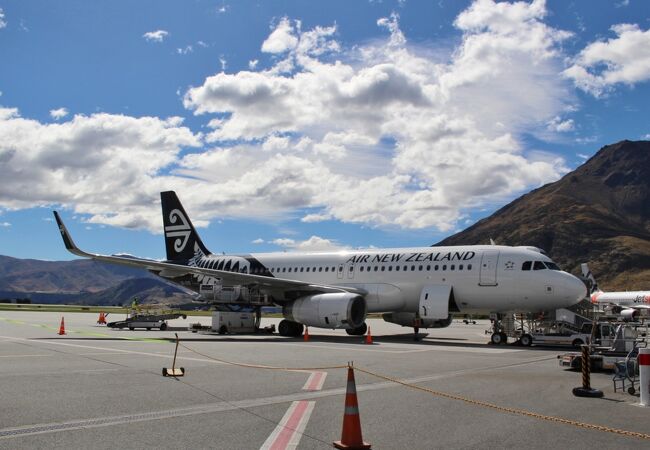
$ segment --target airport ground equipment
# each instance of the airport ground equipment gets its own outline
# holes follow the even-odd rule
[[[638,360],[639,364],[640,384],[640,404],[643,406],[650,406],[650,349],[644,348],[639,350],[639,356]]]
[[[259,327],[256,315],[251,312],[219,311],[212,311],[212,320],[211,331],[221,334],[234,333],[253,333],[257,331]]]
[[[346,396],[345,397],[345,405],[341,440],[333,442],[333,446],[338,449],[363,450],[372,448],[370,444],[363,441],[360,419],[354,372],[351,363],[348,367]]]
[[[591,364],[589,363],[590,359],[590,346],[587,344],[582,344],[582,365],[581,369],[582,373],[582,386],[573,389],[573,395],[581,397],[599,398],[603,397],[603,391],[590,387],[590,382]]]
[[[591,371],[615,371],[617,363],[633,364],[636,372],[637,362],[637,356],[640,348],[647,348],[648,328],[647,324],[633,323],[627,323],[623,322],[615,325],[616,329],[612,341],[602,341],[602,343],[609,342],[608,346],[591,345],[593,350],[590,354]],[[558,356],[560,367],[576,370],[580,370],[582,366],[581,352],[568,352]]]
[[[166,377],[166,376],[170,376],[177,377],[184,376],[185,372],[185,368],[181,367],[177,369],[175,365],[179,343],[179,336],[175,333],[176,340],[175,349],[173,360],[172,367],[171,369],[165,368],[162,369],[162,375]]]
[[[118,329],[126,328],[133,330],[137,328],[143,328],[149,330],[157,328],[163,331],[167,329],[167,320],[173,320],[182,317],[184,320],[187,316],[181,313],[168,313],[166,314],[136,314],[131,316],[124,320],[120,321],[111,322],[107,324],[107,327],[112,328],[120,328]]]

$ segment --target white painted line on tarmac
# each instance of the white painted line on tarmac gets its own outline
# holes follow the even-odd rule
[[[325,380],[327,376],[327,372],[316,371],[311,373],[308,379],[302,389],[308,391],[318,391],[322,389]]]
[[[278,425],[260,448],[260,450],[285,450],[297,448],[305,428],[312,413],[315,403],[314,401],[300,400],[302,401],[294,401],[289,408]]]
[[[42,357],[53,356],[50,354],[23,354],[19,355],[0,355],[0,358],[17,358],[36,357]]]
[[[39,344],[56,345],[70,347],[99,350],[103,352],[114,353],[130,354],[150,356],[161,358],[170,358],[172,354],[166,354],[166,355],[155,353],[117,349],[105,349],[107,348],[93,346],[76,344],[69,343],[70,341],[74,341],[74,339],[66,339],[67,342],[51,341],[45,341],[41,340],[37,341],[31,339],[8,336],[0,336],[0,339],[4,339],[12,341],[19,341],[28,342],[31,344]],[[210,359],[189,357],[183,356],[178,356],[177,359],[182,359],[192,361],[207,362],[222,365],[226,365],[226,363]],[[80,354],[72,353],[70,355],[78,355]],[[102,354],[95,354],[95,356],[99,356]]]

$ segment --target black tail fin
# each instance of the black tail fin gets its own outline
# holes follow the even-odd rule
[[[174,191],[161,192],[161,200],[167,260],[171,261],[182,260],[188,260],[195,256],[196,251],[200,251],[205,255],[211,254],[205,247],[193,226],[188,216]]]

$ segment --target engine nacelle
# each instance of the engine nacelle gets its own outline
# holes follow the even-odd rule
[[[620,311],[620,314],[625,321],[630,321],[636,318],[639,314],[639,310],[631,308],[627,308]]]
[[[407,327],[415,327],[416,323],[416,314],[407,312],[398,312],[394,313],[384,313],[382,317],[384,321],[401,325]],[[452,321],[452,315],[450,314],[446,319],[442,319],[420,318],[418,328],[444,328],[449,326]]]
[[[335,329],[339,328],[350,329],[360,327],[365,321],[367,309],[365,299],[361,296],[349,293],[324,293],[299,298],[283,307],[283,315],[288,320],[309,326]]]

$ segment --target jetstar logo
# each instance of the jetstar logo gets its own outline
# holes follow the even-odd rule
[[[466,252],[447,252],[443,253],[439,252],[427,253],[398,253],[360,254],[351,256],[345,263],[368,263],[413,262],[436,262],[463,261],[472,260],[475,256],[475,252],[470,251]]]
[[[170,212],[169,221],[172,225],[165,227],[165,234],[166,238],[177,238],[174,242],[174,250],[179,253],[183,251],[189,239],[191,233],[191,229],[187,220],[183,214],[179,209],[174,209]],[[180,225],[176,223],[180,221]]]

